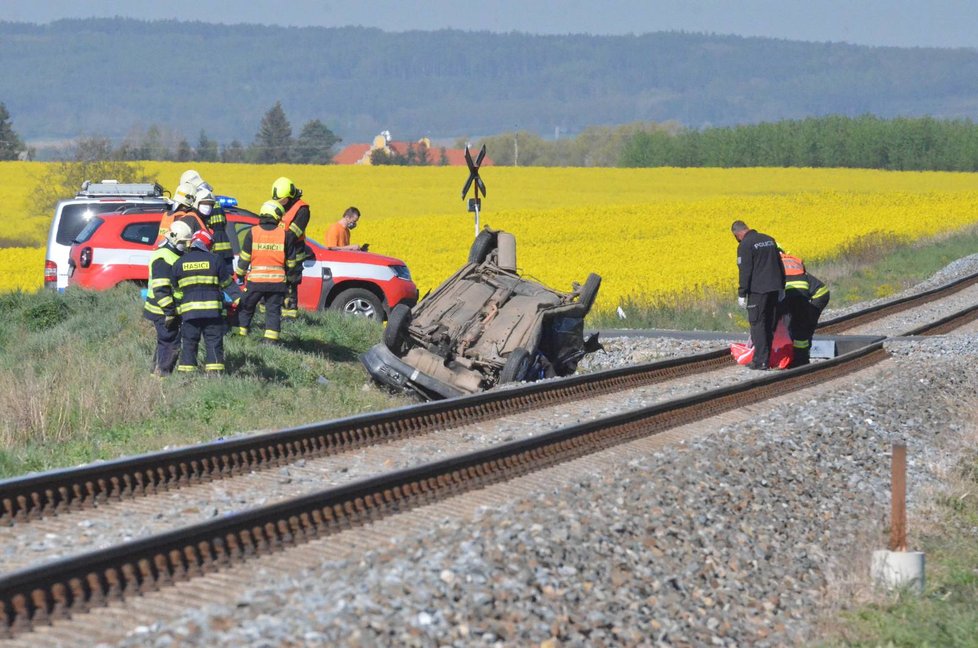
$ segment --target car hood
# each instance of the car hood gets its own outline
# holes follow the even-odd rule
[[[370,252],[349,251],[310,246],[313,249],[315,258],[319,261],[326,261],[356,263],[365,263],[388,266],[393,265],[407,265],[400,259]]]

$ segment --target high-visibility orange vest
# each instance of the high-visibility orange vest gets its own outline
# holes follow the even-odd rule
[[[263,229],[259,224],[251,228],[252,242],[252,249],[251,264],[247,281],[257,283],[286,283],[286,265],[285,246],[286,230],[278,227],[271,230]]]
[[[308,205],[308,204],[301,200],[296,200],[286,213],[282,216],[281,224],[284,229],[289,229],[297,214],[300,209]],[[300,243],[304,242],[305,233],[304,231],[300,234],[296,233]]]
[[[157,239],[155,245],[158,246],[162,241],[173,222],[181,218],[188,216],[192,216],[196,221],[199,229],[207,229],[201,218],[193,211],[176,211],[169,213],[164,213],[161,221]]]
[[[781,257],[784,267],[786,276],[793,276],[804,275],[806,272],[803,261],[798,257],[782,252]]]

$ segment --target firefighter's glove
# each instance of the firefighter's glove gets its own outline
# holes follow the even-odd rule
[[[369,247],[369,243],[365,243],[359,246],[359,250],[362,251],[367,252]]]
[[[746,308],[747,306],[747,298],[739,295],[738,300],[738,305],[742,308]]]
[[[169,315],[164,317],[164,326],[167,330],[172,331],[177,329],[180,324],[180,320],[178,316],[174,315]]]

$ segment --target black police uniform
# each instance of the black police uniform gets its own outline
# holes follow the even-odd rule
[[[739,274],[738,296],[747,298],[747,312],[754,352],[751,368],[764,369],[768,367],[772,342],[777,319],[777,305],[785,283],[785,270],[774,238],[750,229],[740,242],[737,249]]]

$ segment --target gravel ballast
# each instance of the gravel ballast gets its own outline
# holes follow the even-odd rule
[[[215,605],[187,613],[181,620],[141,628],[122,643],[127,646],[404,645],[408,646],[793,645],[822,637],[824,616],[867,587],[869,552],[886,544],[884,521],[889,511],[889,450],[894,440],[908,441],[911,545],[947,472],[974,444],[978,356],[972,334],[954,334],[935,338],[887,342],[892,359],[852,380],[797,392],[774,402],[751,405],[699,441],[632,458],[607,470],[577,473],[568,482],[479,513],[474,524],[446,519],[424,532],[390,539],[398,548],[366,551],[360,560],[324,560],[301,574],[257,574],[258,585],[230,605]],[[639,348],[622,345],[621,354],[635,354]]]
[[[298,576],[266,575],[268,581],[233,605],[191,612],[180,622],[142,629],[123,645],[281,645],[284,638],[352,645],[736,645],[791,645],[816,637],[820,615],[835,604],[826,593],[864,588],[868,571],[868,551],[886,546],[880,521],[888,509],[888,450],[893,439],[907,439],[910,449],[909,488],[912,514],[973,434],[969,417],[975,406],[976,362],[969,338],[952,336],[924,343],[894,343],[894,359],[870,381],[808,397],[793,408],[753,406],[755,419],[719,428],[717,433],[692,445],[638,457],[608,473],[579,475],[571,487],[532,495],[497,510],[483,511],[474,525],[460,525],[448,519],[428,533],[396,539],[399,549],[367,552],[360,561],[328,561]]]

